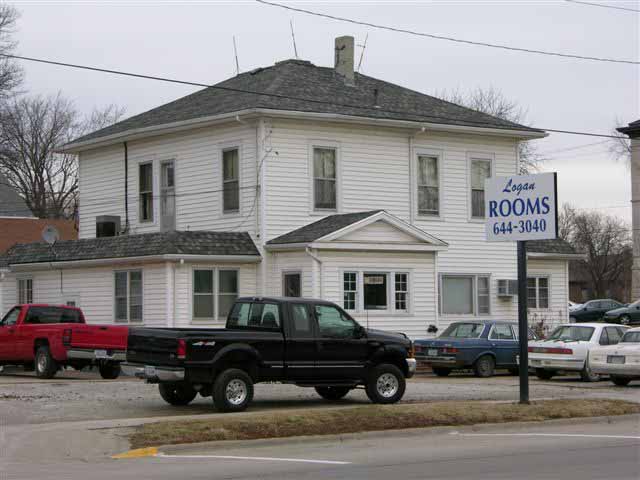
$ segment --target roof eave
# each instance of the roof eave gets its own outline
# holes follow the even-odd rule
[[[556,253],[534,252],[527,252],[527,258],[533,260],[537,259],[560,260],[583,260],[587,258],[586,254],[577,253],[573,254],[563,253]]]

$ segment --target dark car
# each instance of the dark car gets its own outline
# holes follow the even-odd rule
[[[516,358],[519,352],[518,333],[518,323],[489,320],[473,320],[451,323],[440,336],[432,340],[415,340],[415,358],[422,364],[430,365],[434,373],[439,376],[447,376],[452,370],[473,369],[476,376],[481,377],[489,377],[494,374],[496,368],[504,368],[516,373],[518,368]],[[537,338],[533,331],[529,330],[529,340]]]
[[[626,306],[626,305],[615,300],[609,299],[598,299],[589,301],[576,308],[569,310],[570,320],[572,322],[595,322],[602,321],[606,312]]]
[[[605,323],[618,323],[624,325],[640,325],[640,300],[637,301],[627,306],[623,306],[606,312],[604,316]]]

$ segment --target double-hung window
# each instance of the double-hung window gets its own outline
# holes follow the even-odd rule
[[[337,151],[335,148],[313,147],[313,186],[314,210],[337,210]]]
[[[226,213],[237,212],[239,209],[239,149],[237,148],[224,150],[222,155],[223,159],[223,212]]]
[[[160,222],[162,231],[168,231],[175,230],[175,213],[176,209],[175,198],[175,165],[173,160],[162,162],[160,166],[161,171],[160,190]]]
[[[490,304],[489,277],[485,275],[442,275],[440,283],[440,309],[442,314],[459,315],[485,315],[490,313]]]
[[[229,269],[193,269],[193,301],[192,306],[193,314],[193,318],[199,320],[206,320],[225,319],[229,312],[238,295],[238,271]]]
[[[145,163],[139,165],[139,208],[140,222],[153,222],[153,163]]]
[[[18,304],[26,304],[33,303],[33,280],[30,278],[25,278],[17,280],[18,286]]]
[[[439,198],[439,188],[438,157],[429,155],[419,155],[417,161],[417,170],[418,215],[438,216],[440,211]]]
[[[358,274],[355,272],[345,272],[343,275],[343,308],[346,310],[356,310],[357,304],[357,278]]]
[[[545,309],[549,308],[549,281],[548,277],[529,277],[527,280],[527,304],[529,309]]]
[[[471,174],[470,172],[471,193],[471,218],[485,218],[485,180],[491,177],[491,160],[487,159],[472,158],[470,162]]]
[[[131,271],[121,271],[115,272],[114,301],[115,308],[114,309],[115,321],[123,323],[136,322],[142,322],[143,318],[143,290],[142,271],[137,270]]]
[[[353,311],[386,311],[407,312],[409,308],[409,272],[365,272],[348,271],[343,273],[343,309]]]

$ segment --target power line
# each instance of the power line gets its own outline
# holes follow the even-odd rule
[[[613,63],[640,65],[640,61],[588,56],[566,53],[525,48],[464,39],[422,32],[396,27],[388,26],[331,15],[264,0],[254,0],[257,2],[266,5],[315,16],[369,27],[384,30],[441,40],[477,46],[481,46],[506,50],[575,59]]]
[[[640,10],[626,7],[622,7],[618,6],[601,4],[601,3],[583,1],[573,0],[565,0],[566,2],[584,5],[591,6],[606,8],[619,10],[633,12],[640,12]]]
[[[586,148],[607,143],[610,140],[604,140],[602,141],[585,144],[564,148],[552,150],[539,152],[541,154],[552,154],[570,151]]]
[[[131,77],[199,87],[209,88],[236,93],[241,93],[292,100],[303,101],[311,103],[365,110],[403,115],[409,114],[426,119],[431,119],[460,122],[460,118],[449,117],[397,110],[378,108],[374,106],[368,106],[336,102],[260,91],[250,90],[183,80],[103,68],[24,56],[7,54],[0,54],[0,58],[8,58],[65,67]],[[539,131],[607,138],[620,138],[619,136],[586,132],[545,128],[537,128]],[[495,124],[474,120],[465,120],[466,123],[486,128],[496,128]],[[503,127],[507,128],[518,128],[516,127]]]

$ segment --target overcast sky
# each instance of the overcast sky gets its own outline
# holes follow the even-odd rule
[[[635,65],[581,61],[459,44],[370,28],[314,17],[252,2],[162,2],[158,0],[151,2],[13,2],[22,13],[17,34],[19,54],[214,84],[235,74],[232,37],[236,37],[241,72],[294,56],[289,23],[293,19],[299,56],[318,65],[333,66],[333,37],[350,33],[359,44],[369,35],[361,73],[427,93],[449,89],[465,90],[493,86],[528,109],[530,122],[536,127],[609,133],[617,117],[626,123],[640,118],[639,67]],[[640,60],[640,18],[637,13],[554,0],[497,2],[461,1],[381,2],[294,2],[290,5],[353,19],[460,38],[536,49],[603,57]],[[36,64],[25,64],[29,92],[49,95],[59,91],[76,102],[77,108],[88,112],[95,106],[115,103],[124,107],[130,116],[197,90],[182,86]],[[630,220],[630,182],[628,165],[612,160],[604,143],[555,153],[543,169],[558,172],[560,200],[584,208],[597,208]],[[549,138],[536,142],[543,153],[599,142],[603,139],[552,133]],[[640,1],[601,1],[606,4],[640,9]]]

